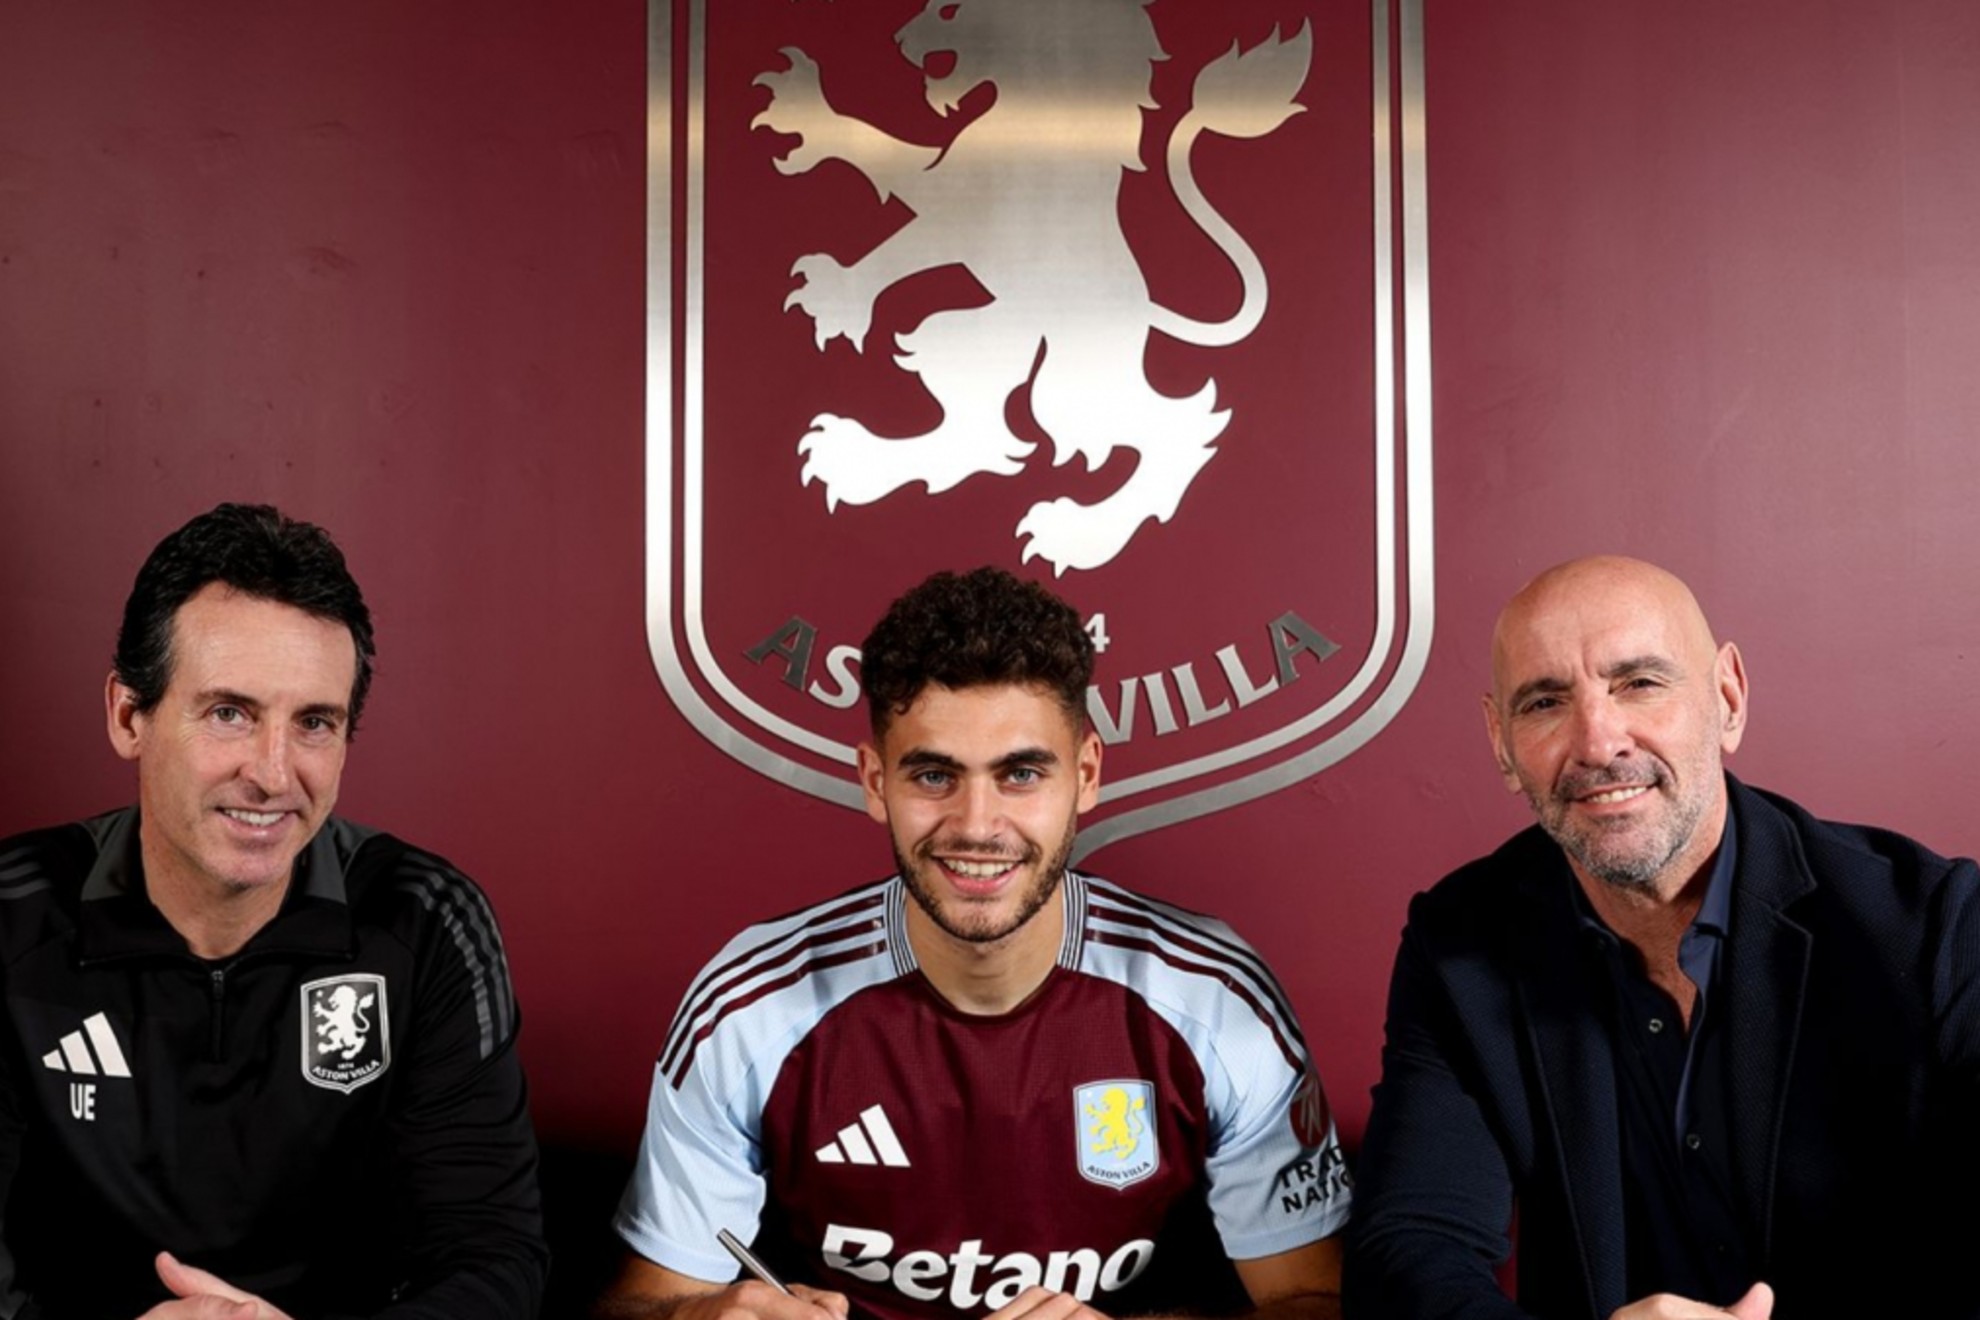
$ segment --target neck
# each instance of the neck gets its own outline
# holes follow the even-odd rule
[[[275,885],[231,887],[219,886],[208,878],[185,875],[168,860],[157,856],[150,840],[143,840],[141,845],[147,897],[183,939],[196,957],[209,960],[228,957],[236,953],[279,912],[289,886],[289,877]]]
[[[1000,940],[985,942],[962,940],[943,931],[913,901],[908,904],[906,914],[909,944],[925,977],[948,1002],[963,1013],[987,1016],[1001,1014],[1016,1008],[1041,986],[1057,961],[1064,928],[1063,898],[1056,894],[1030,921]]]
[[[1579,864],[1570,862],[1576,878],[1599,917],[1641,956],[1654,981],[1663,973],[1675,974],[1680,941],[1701,907],[1712,876],[1723,837],[1727,806],[1722,797],[1677,858],[1649,883],[1642,886],[1618,886],[1585,872]]]

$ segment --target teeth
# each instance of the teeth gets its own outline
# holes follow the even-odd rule
[[[978,879],[988,879],[1004,873],[1015,864],[1011,861],[975,862],[956,859],[945,859],[943,863],[948,869],[963,877]]]
[[[249,825],[260,827],[273,825],[282,819],[284,812],[256,812],[238,809],[222,809],[224,814]]]
[[[1625,801],[1648,791],[1648,786],[1639,785],[1620,788],[1593,795],[1584,800],[1596,804],[1609,804]]]

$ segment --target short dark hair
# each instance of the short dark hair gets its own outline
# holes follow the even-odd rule
[[[952,689],[1011,684],[1045,688],[1077,723],[1084,719],[1095,650],[1076,610],[1041,585],[988,566],[965,573],[938,572],[895,600],[864,641],[860,668],[873,732],[877,738],[931,683]]]
[[[321,527],[288,518],[272,506],[224,503],[186,523],[158,544],[140,569],[124,609],[113,662],[117,680],[137,695],[136,709],[147,713],[160,703],[171,679],[173,623],[179,608],[205,587],[217,582],[245,595],[284,604],[348,628],[356,650],[357,666],[349,703],[348,732],[354,735],[370,683],[375,646],[369,611],[337,545]]]

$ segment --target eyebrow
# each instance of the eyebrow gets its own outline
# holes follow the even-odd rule
[[[238,706],[258,716],[265,710],[264,703],[254,697],[229,689],[215,688],[202,690],[196,694],[195,700],[200,705],[222,704]],[[314,703],[297,710],[298,717],[330,718],[341,722],[348,720],[348,706],[335,703]]]
[[[946,754],[923,748],[915,748],[904,754],[897,763],[903,768],[934,768],[954,770],[960,770],[964,767],[959,760]]]
[[[1052,750],[1042,747],[1031,747],[1012,751],[993,763],[993,769],[1001,771],[1019,767],[1046,766],[1057,764],[1059,758]]]
[[[334,703],[315,703],[302,708],[296,713],[300,717],[309,717],[329,719],[339,722],[346,722],[349,714],[348,707]]]
[[[964,763],[949,754],[925,748],[915,748],[904,754],[897,764],[904,769],[934,768],[961,772],[967,768]],[[991,770],[1003,771],[1022,766],[1055,765],[1059,759],[1056,753],[1045,747],[1029,747],[1013,750],[991,763]]]
[[[1647,673],[1667,677],[1679,677],[1683,671],[1675,662],[1661,655],[1649,654],[1617,661],[1602,671],[1602,677],[1609,679]]]
[[[262,708],[262,703],[256,699],[238,691],[220,688],[202,690],[196,694],[195,699],[198,705],[223,704],[239,706],[253,712],[259,712]]]
[[[1683,669],[1668,658],[1653,653],[1617,660],[1599,671],[1601,677],[1608,681],[1639,674],[1649,674],[1670,678],[1681,677]],[[1510,699],[1510,708],[1517,708],[1530,698],[1539,695],[1557,695],[1571,691],[1572,682],[1564,678],[1545,676],[1531,680],[1515,689]]]
[[[1543,694],[1558,694],[1568,691],[1572,685],[1566,680],[1550,676],[1531,680],[1515,689],[1508,701],[1508,709],[1518,709],[1531,697]]]

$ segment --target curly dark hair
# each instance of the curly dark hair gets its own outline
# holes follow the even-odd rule
[[[938,572],[897,599],[863,642],[861,664],[862,680],[875,738],[932,683],[953,689],[1010,684],[1044,687],[1076,723],[1084,720],[1095,650],[1076,610],[1042,586],[987,565],[966,573]]]
[[[350,698],[347,730],[354,736],[371,678],[375,647],[370,614],[340,550],[322,527],[290,519],[271,506],[224,503],[186,523],[159,543],[141,567],[125,606],[113,662],[118,681],[136,693],[138,711],[150,712],[162,700],[171,678],[173,622],[181,605],[215,581],[245,595],[287,605],[348,628],[357,652],[357,667]]]

